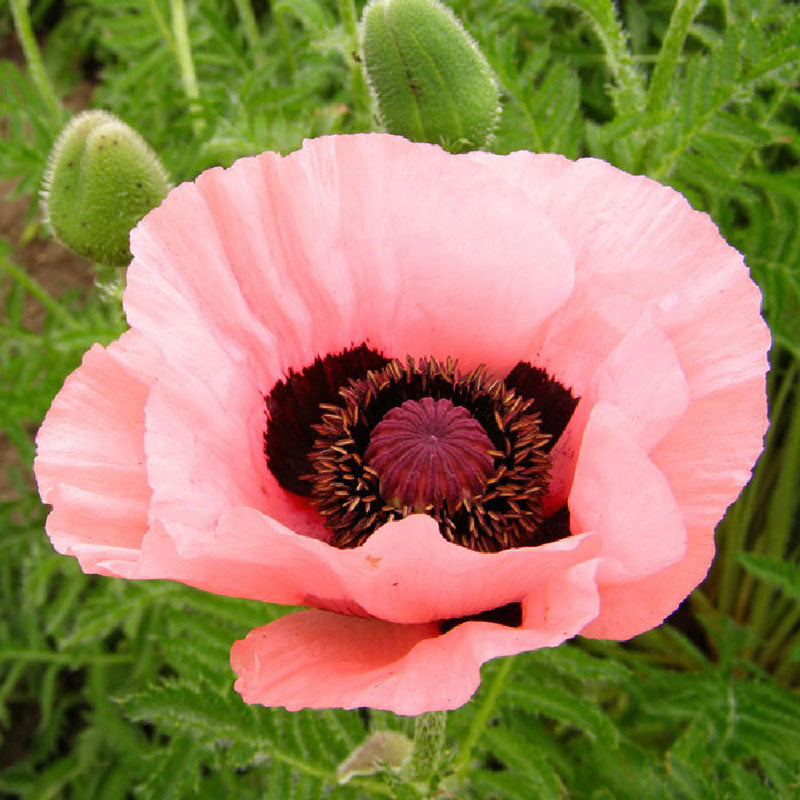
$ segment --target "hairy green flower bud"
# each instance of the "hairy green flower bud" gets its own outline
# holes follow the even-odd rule
[[[449,8],[434,0],[371,0],[364,9],[361,30],[363,64],[381,124],[391,133],[400,134],[414,141],[425,141],[440,144],[453,153],[483,147],[488,143],[496,127],[500,112],[498,87],[493,72],[476,44]]]
[[[70,249],[99,263],[110,266],[125,266],[130,260],[129,233],[142,217],[163,199],[171,186],[166,172],[157,155],[137,132],[110,113],[97,110],[81,113],[72,119],[58,137],[49,157],[41,195],[45,219],[57,238]]]

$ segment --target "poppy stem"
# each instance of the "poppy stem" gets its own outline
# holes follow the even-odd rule
[[[361,64],[361,59],[358,26],[358,18],[354,0],[338,0],[338,5],[340,20],[348,42],[348,49],[347,60],[351,74],[351,87],[354,110],[355,114],[368,114],[370,103],[368,92]]]
[[[261,69],[265,64],[265,56],[261,42],[261,37],[256,17],[250,0],[235,0],[235,5],[241,21],[243,29],[253,61],[256,67]]]
[[[33,30],[27,0],[11,0],[10,6],[17,36],[24,53],[31,78],[39,94],[51,115],[57,127],[61,125],[64,115],[64,111],[60,101],[47,73],[42,58]]]
[[[467,734],[461,743],[459,752],[453,763],[453,773],[457,779],[463,779],[470,768],[473,750],[482,733],[486,730],[499,697],[506,683],[514,663],[514,657],[510,656],[501,660],[494,675],[477,707]]]
[[[446,711],[436,711],[423,713],[416,718],[415,723],[413,747],[410,768],[412,779],[417,782],[429,785],[431,780],[436,774],[440,765],[445,742],[446,722]]]
[[[175,52],[180,71],[181,80],[187,100],[192,121],[192,127],[196,137],[200,137],[205,127],[205,120],[201,117],[200,93],[192,54],[186,7],[184,0],[170,0],[172,23],[172,32],[175,44]]]

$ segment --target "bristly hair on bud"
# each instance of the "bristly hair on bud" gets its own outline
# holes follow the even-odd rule
[[[73,251],[106,266],[125,266],[130,260],[129,233],[144,215],[162,201],[171,187],[168,175],[157,154],[134,129],[110,113],[100,110],[92,110],[76,115],[60,133],[49,156],[40,195],[45,222],[56,238]]]
[[[452,11],[437,0],[370,0],[364,8],[361,24],[362,63],[379,122],[388,132],[404,136],[410,140],[438,144],[451,152],[462,152],[486,147],[491,141],[501,113],[497,80],[483,53]]]

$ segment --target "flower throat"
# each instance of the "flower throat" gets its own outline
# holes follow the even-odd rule
[[[502,381],[490,376],[483,367],[462,375],[455,362],[429,358],[390,360],[363,345],[321,359],[278,382],[265,398],[268,417],[264,447],[269,468],[283,488],[310,499],[331,534],[331,546],[358,547],[381,525],[419,511],[435,518],[445,539],[474,550],[492,552],[512,547],[540,545],[569,534],[566,508],[546,520],[541,506],[550,480],[549,451],[569,420],[578,402],[569,391],[542,371],[521,361]]]

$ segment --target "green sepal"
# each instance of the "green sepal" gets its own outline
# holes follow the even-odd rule
[[[480,149],[489,143],[498,123],[500,112],[498,85],[491,68],[475,42],[449,8],[434,0],[371,0],[364,9],[361,27],[361,42],[365,75],[371,90],[378,119],[388,132],[401,135],[412,140],[436,143],[453,152]]]
[[[146,213],[161,202],[171,187],[168,176],[157,155],[135,130],[108,112],[95,110],[81,113],[72,119],[58,137],[49,157],[41,195],[45,219],[56,237],[70,249],[101,264],[112,266],[124,266],[130,261],[129,232]]]

